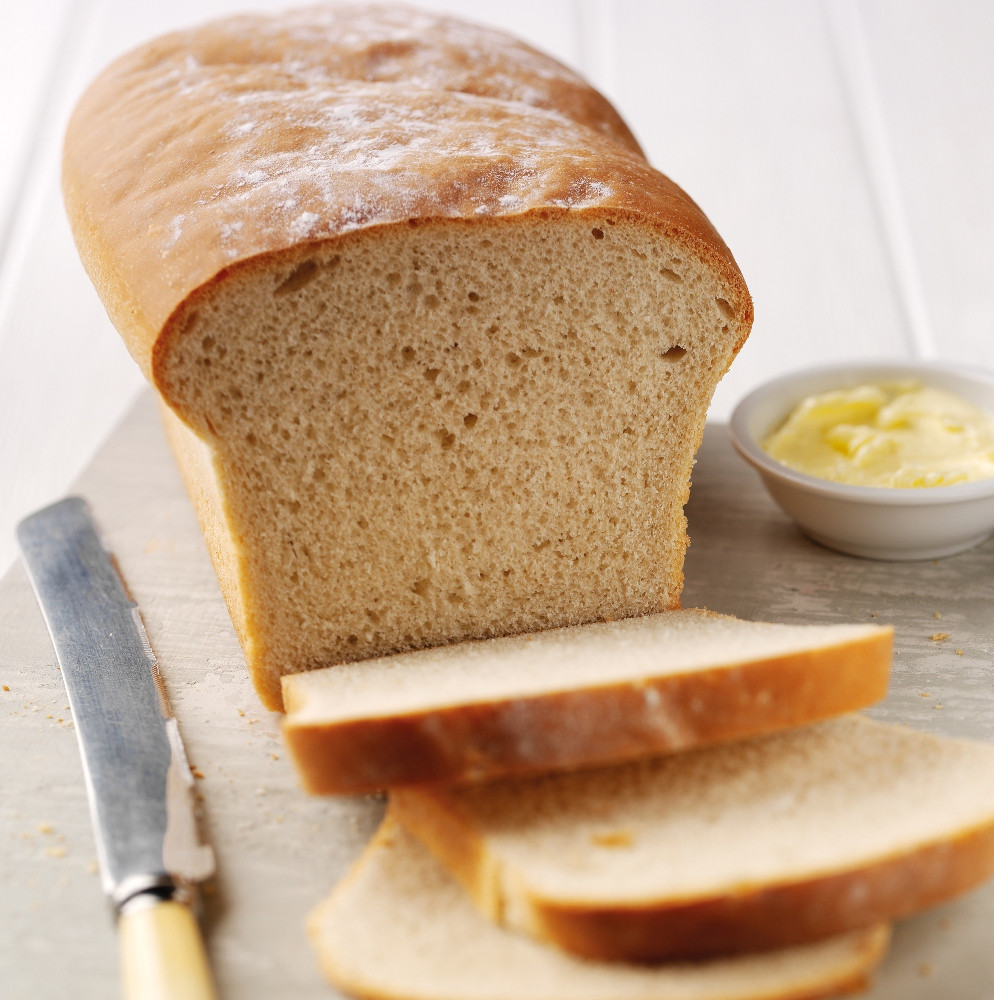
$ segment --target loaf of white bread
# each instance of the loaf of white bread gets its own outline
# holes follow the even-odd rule
[[[72,117],[65,142],[63,184],[66,206],[82,260],[128,348],[161,397],[168,430],[258,692],[267,706],[281,707],[280,675],[443,643],[651,613],[678,607],[686,538],[683,508],[709,399],[751,327],[752,303],[736,262],[705,216],[682,190],[647,164],[630,132],[605,99],[564,66],[511,38],[434,14],[392,7],[345,6],[230,19],[153,41],[118,60],[89,87]]]

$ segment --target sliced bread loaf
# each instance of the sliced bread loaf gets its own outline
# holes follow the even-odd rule
[[[499,928],[476,913],[463,891],[421,845],[388,819],[349,876],[309,918],[309,933],[323,969],[332,984],[349,994],[381,1000],[779,1000],[804,1000],[859,988],[885,952],[889,935],[884,926],[785,951],[660,967],[600,963],[579,959]]]
[[[732,255],[693,200],[645,161],[625,125],[604,98],[559,63],[502,34],[412,9],[362,5],[226,20],[148,43],[108,68],[80,100],[66,135],[62,188],[80,255],[127,345],[168,408],[169,432],[258,691],[268,707],[281,707],[280,675],[447,642],[655,612],[679,606],[690,472],[712,392],[750,331],[752,301]]]
[[[426,842],[468,889],[480,909],[493,919],[581,955],[609,959],[653,959],[710,955],[794,945],[904,916],[975,886],[994,872],[994,746],[946,739],[853,716],[751,740],[605,769],[455,789],[402,789],[393,794],[395,816]]]
[[[480,780],[510,774],[602,764],[799,725],[866,706],[885,694],[890,666],[892,631],[873,625],[790,626],[746,621],[690,608],[646,617],[449,646],[284,677],[285,738],[306,788],[314,793],[355,793],[419,782]]]

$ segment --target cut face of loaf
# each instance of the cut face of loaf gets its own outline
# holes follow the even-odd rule
[[[183,338],[161,369],[162,382],[209,444],[226,523],[213,522],[221,549],[236,538],[238,598],[233,604],[251,664],[270,704],[277,701],[280,674],[416,647],[660,611],[678,605],[686,538],[683,510],[693,458],[714,384],[730,357],[720,286],[697,262],[624,220],[557,217],[499,225],[439,224],[344,242],[263,274],[248,269],[202,297],[188,314]]]
[[[143,47],[110,68],[85,94],[67,133],[63,190],[80,253],[115,323],[165,403],[170,437],[200,519],[257,688],[267,706],[280,707],[280,675],[407,649],[658,611],[678,606],[686,537],[682,510],[712,390],[749,332],[752,305],[734,259],[688,195],[647,165],[607,102],[558,64],[506,39],[492,41],[508,68],[486,83],[486,31],[426,25],[421,15],[349,10],[223,22]],[[442,60],[432,72],[424,47],[435,44]]]
[[[884,926],[789,950],[684,964],[649,966],[585,961],[497,927],[475,912],[464,892],[414,839],[388,818],[363,857],[331,897],[311,914],[307,929],[323,970],[334,986],[354,996],[391,1000],[779,1000],[801,1000],[832,995],[861,987],[886,950],[890,932]]]
[[[972,888],[994,874],[994,746],[943,739],[856,716],[764,737],[608,769],[458,788],[398,789],[391,797],[395,816],[424,840],[469,890],[479,908],[492,919],[580,955],[602,959],[655,960],[784,947],[899,918]]]
[[[284,677],[285,719],[283,733],[306,788],[313,793],[357,794],[411,783],[480,781],[513,774],[590,766],[683,749],[803,724],[867,706],[885,695],[891,659],[892,630],[872,625],[790,626],[740,620],[694,608],[655,615],[420,651]]]

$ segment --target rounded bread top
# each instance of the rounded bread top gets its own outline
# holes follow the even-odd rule
[[[189,297],[237,264],[381,226],[440,219],[473,220],[592,209],[642,219],[682,240],[741,289],[739,309],[751,314],[747,291],[730,253],[702,212],[682,190],[648,165],[627,128],[604,98],[558,62],[499,32],[404,7],[313,8],[276,15],[232,18],[150,42],[113,63],[87,90],[71,118],[64,149],[63,188],[70,221],[84,264],[129,349],[153,383],[153,351],[170,319]]]

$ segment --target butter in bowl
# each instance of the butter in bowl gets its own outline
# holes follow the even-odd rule
[[[811,539],[838,551],[862,557],[889,560],[935,559],[977,546],[994,532],[994,375],[940,362],[854,362],[806,369],[770,380],[746,396],[731,415],[730,438],[740,455],[757,470],[771,496]]]

